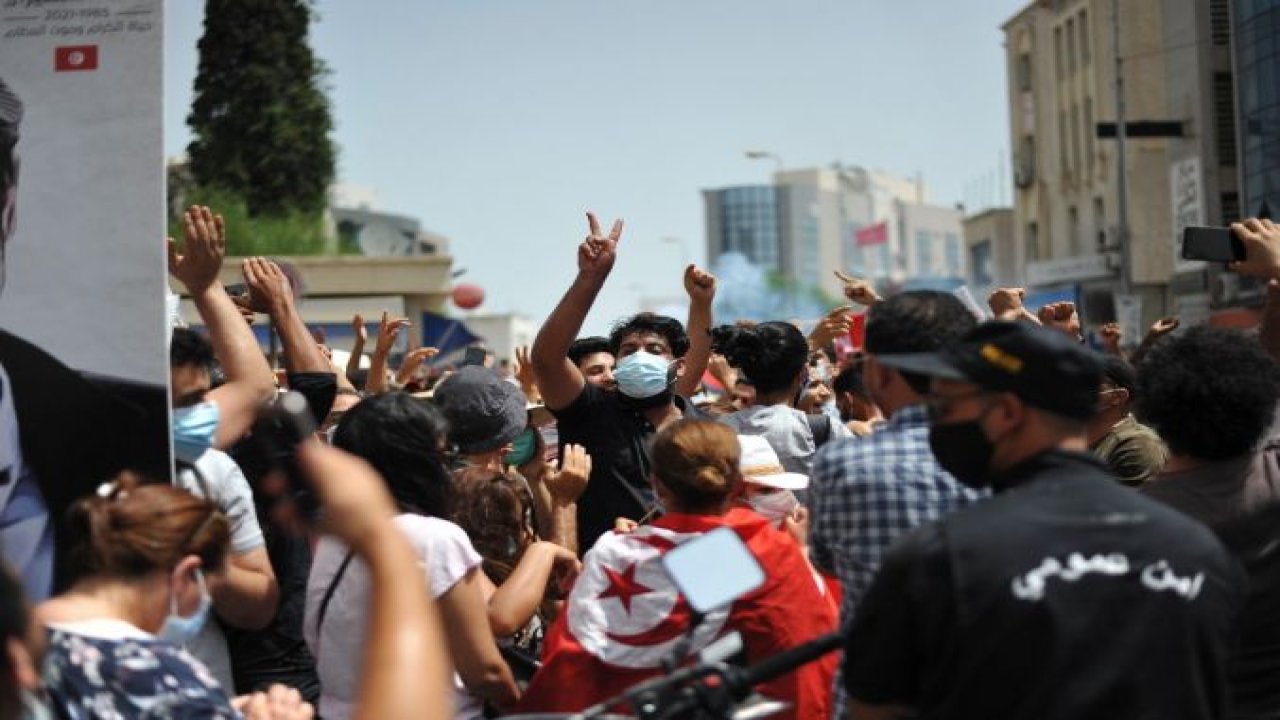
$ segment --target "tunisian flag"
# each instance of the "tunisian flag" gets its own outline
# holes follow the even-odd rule
[[[664,552],[723,524],[735,529],[767,573],[764,585],[724,610],[708,614],[695,635],[691,653],[732,630],[741,633],[748,661],[755,662],[834,630],[838,622],[835,607],[811,579],[812,573],[796,541],[750,510],[736,508],[721,516],[670,514],[629,534],[612,533],[602,536],[585,558],[584,567],[562,612],[549,630],[544,646],[543,666],[532,680],[516,712],[577,712],[663,672],[662,665],[687,628],[691,609],[672,584],[658,560]],[[758,689],[765,696],[794,703],[788,717],[827,720],[836,656],[828,655]]]

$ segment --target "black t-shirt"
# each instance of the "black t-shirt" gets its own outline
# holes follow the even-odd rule
[[[583,445],[592,459],[592,470],[587,487],[577,504],[579,550],[584,553],[591,548],[599,537],[612,529],[616,518],[623,517],[639,520],[654,507],[654,497],[648,478],[650,468],[648,442],[656,430],[642,413],[628,406],[616,391],[608,391],[588,383],[581,394],[567,407],[553,412],[557,419],[561,447],[566,444]],[[686,399],[675,395],[674,402],[685,417],[702,417]]]
[[[1081,454],[1050,451],[1031,459],[998,479],[995,497],[912,532],[892,548],[856,615],[846,648],[845,683],[851,696],[868,704],[913,706],[923,718],[1162,718],[1219,718],[1225,715],[1227,696],[1225,669],[1246,584],[1241,568],[1205,527],[1118,484],[1097,460]]]
[[[1280,544],[1276,540],[1276,528],[1280,527],[1280,505],[1272,505],[1249,515],[1235,518],[1215,526],[1214,530],[1227,548],[1242,564],[1249,576],[1249,591],[1239,625],[1239,642],[1227,668],[1231,692],[1230,717],[1237,720],[1280,717]]]
[[[262,630],[242,630],[224,626],[232,661],[232,666],[237,693],[245,693],[264,689],[274,683],[286,684],[299,690],[308,702],[317,703],[320,689],[313,658],[304,642],[302,630],[305,606],[305,591],[311,563],[310,547],[306,538],[295,536],[274,526],[270,519],[267,505],[270,499],[257,494],[261,479],[269,469],[250,443],[243,443],[232,452],[255,491],[255,501],[268,553],[279,587],[279,605],[272,623]],[[314,419],[320,424],[332,408],[337,389],[336,375],[332,373],[289,373],[288,386],[306,397]]]

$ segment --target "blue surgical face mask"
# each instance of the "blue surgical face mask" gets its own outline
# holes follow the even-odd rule
[[[665,392],[673,380],[669,376],[669,370],[672,364],[661,356],[640,350],[624,358],[618,365],[614,373],[619,392],[630,398],[641,400],[655,397]]]
[[[179,614],[176,595],[172,595],[170,599],[170,613],[166,618],[158,636],[160,639],[180,647],[186,646],[198,636],[207,620],[211,607],[212,602],[202,573],[197,567],[195,575],[201,598],[198,608],[191,616],[184,617]]]
[[[206,402],[187,407],[178,408],[173,411],[172,432],[176,458],[191,464],[213,445],[219,421],[219,410],[217,404],[210,402]]]

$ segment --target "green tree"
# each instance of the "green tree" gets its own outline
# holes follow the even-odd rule
[[[308,30],[314,14],[309,0],[206,0],[204,33],[199,43],[199,62],[194,101],[188,123],[196,137],[188,148],[193,177],[200,187],[229,191],[243,200],[250,217],[303,214],[315,216],[326,208],[327,192],[334,175],[335,151],[329,136],[332,126],[328,100],[321,86],[327,71],[308,46]]]

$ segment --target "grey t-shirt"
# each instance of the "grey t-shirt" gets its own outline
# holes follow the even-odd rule
[[[257,517],[251,488],[238,464],[224,452],[211,449],[202,454],[194,463],[195,471],[185,468],[178,472],[179,486],[197,495],[212,500],[227,517],[230,525],[231,555],[241,555],[264,546],[264,539]],[[235,693],[230,657],[225,637],[217,620],[211,616],[204,625],[200,634],[185,648],[205,665],[230,695]]]
[[[734,428],[737,433],[743,435],[764,436],[777,454],[786,471],[809,475],[816,448],[814,436],[804,412],[786,405],[770,405],[766,406],[753,406],[720,418],[722,422]],[[828,441],[853,436],[843,422],[830,421],[831,433]]]

